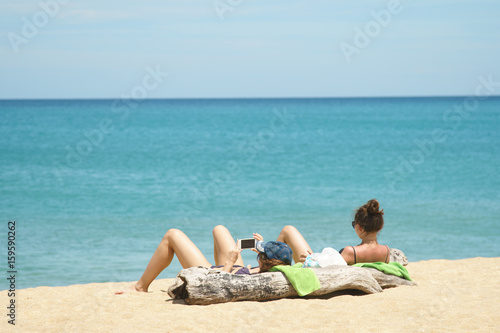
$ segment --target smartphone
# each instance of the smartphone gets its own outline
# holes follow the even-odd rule
[[[248,249],[255,248],[256,243],[256,239],[252,238],[248,238],[250,239],[238,239],[237,242],[238,248],[243,249]]]

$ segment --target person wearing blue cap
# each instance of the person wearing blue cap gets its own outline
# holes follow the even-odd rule
[[[260,266],[252,268],[249,266],[245,267],[240,254],[242,250],[238,248],[236,243],[226,227],[220,225],[213,228],[214,252],[215,266],[212,266],[199,249],[180,229],[171,229],[167,231],[153,255],[151,259],[139,281],[128,290],[124,291],[117,291],[116,294],[121,294],[127,291],[135,291],[147,292],[149,286],[152,282],[163,270],[169,266],[175,254],[183,268],[204,266],[225,271],[234,274],[254,274],[269,271],[272,267],[280,265],[290,265],[293,257],[292,249],[285,242],[273,241],[264,242],[262,236],[257,233],[253,233],[253,238],[257,240],[256,248],[251,249],[258,253],[257,259]]]
[[[286,265],[291,265],[292,260],[293,256],[292,249],[286,243],[277,241],[270,241],[264,242],[263,240],[259,240],[256,244],[255,250],[258,254],[259,267],[261,272],[265,271],[269,271],[272,267],[285,264]]]

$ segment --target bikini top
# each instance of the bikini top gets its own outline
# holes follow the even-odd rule
[[[384,262],[387,263],[388,263],[388,262],[390,251],[389,247],[386,245],[385,245],[387,249],[387,253],[386,258]],[[356,254],[356,250],[355,250],[354,246],[349,246],[352,247],[354,254],[354,264],[358,263],[357,262]],[[343,253],[341,252],[346,248],[342,248],[339,252],[339,253]]]

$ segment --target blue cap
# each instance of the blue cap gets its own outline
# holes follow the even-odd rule
[[[256,249],[261,253],[265,253],[268,258],[280,260],[288,264],[291,264],[293,255],[292,254],[292,250],[286,243],[275,241],[270,241],[266,242],[262,241],[258,241],[256,245]]]

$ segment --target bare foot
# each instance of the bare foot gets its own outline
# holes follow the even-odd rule
[[[136,284],[132,286],[131,286],[124,290],[117,291],[113,294],[118,295],[120,295],[125,293],[134,292],[147,292],[147,290],[145,290]]]

